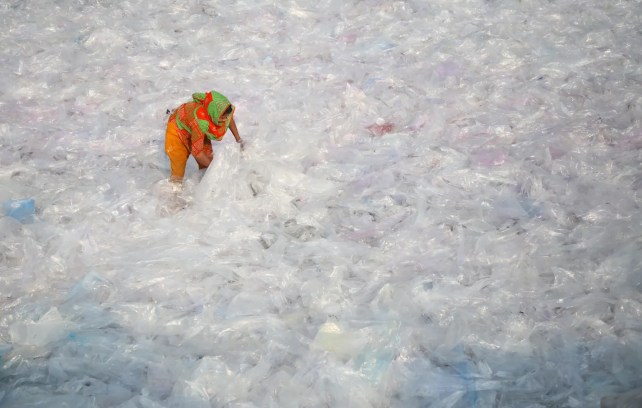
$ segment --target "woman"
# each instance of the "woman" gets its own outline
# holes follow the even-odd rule
[[[169,118],[166,133],[165,150],[170,160],[171,170],[170,180],[179,183],[183,180],[186,164],[190,154],[195,158],[200,169],[208,168],[213,159],[211,140],[221,141],[229,127],[238,144],[243,148],[243,141],[239,135],[234,119],[235,108],[226,97],[215,91],[204,93],[196,93],[192,95],[193,100],[183,104],[173,111]]]

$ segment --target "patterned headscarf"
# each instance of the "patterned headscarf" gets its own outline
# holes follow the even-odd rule
[[[225,96],[215,91],[204,93],[194,93],[192,96],[194,101],[202,105],[195,110],[195,118],[200,128],[209,139],[221,139],[226,132],[232,119],[235,108]],[[232,107],[232,112],[224,122],[220,121],[221,114],[230,106]]]

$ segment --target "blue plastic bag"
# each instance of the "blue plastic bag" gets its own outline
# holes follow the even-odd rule
[[[3,208],[5,216],[11,217],[17,220],[22,223],[29,222],[33,221],[33,218],[35,214],[35,200],[31,198],[26,199],[8,200],[3,202]]]

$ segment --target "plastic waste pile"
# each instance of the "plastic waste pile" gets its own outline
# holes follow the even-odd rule
[[[43,1],[8,1],[0,5],[0,61],[0,407],[192,407],[421,407],[448,408],[639,407],[642,384],[642,199],[642,109],[640,1],[595,2],[563,0],[481,1],[233,1]],[[169,167],[163,152],[166,113],[197,91],[218,90],[234,101],[238,128],[248,147],[241,153],[230,136],[213,146],[215,162],[204,172],[190,158],[183,186],[168,183]]]

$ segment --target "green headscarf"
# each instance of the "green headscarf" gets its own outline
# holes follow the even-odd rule
[[[204,93],[194,93],[192,96],[194,101],[202,106],[194,110],[194,117],[201,131],[211,140],[220,140],[226,132],[232,119],[234,108],[226,97],[215,91]],[[232,106],[232,114],[229,115],[224,123],[221,123],[220,116],[229,106]]]

